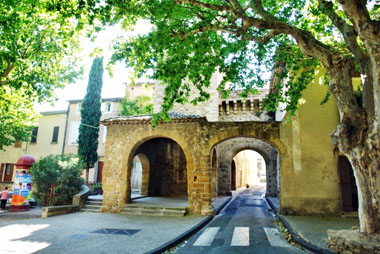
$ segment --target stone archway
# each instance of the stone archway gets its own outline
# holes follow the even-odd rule
[[[131,187],[132,189],[137,187],[139,190],[139,194],[144,196],[148,195],[148,191],[150,170],[150,166],[148,157],[143,153],[139,153],[137,154],[136,154],[133,160],[133,167],[131,175]]]
[[[220,142],[236,137],[252,137],[262,139],[279,146],[279,151],[283,154],[286,149],[282,144],[279,138],[279,124],[272,122],[243,122],[239,123],[221,122],[208,122],[204,117],[180,115],[173,114],[171,123],[163,123],[153,129],[151,127],[151,116],[142,116],[120,117],[101,122],[108,127],[107,136],[105,158],[103,193],[103,212],[119,212],[125,203],[130,203],[130,179],[134,156],[142,151],[138,151],[139,147],[149,140],[157,138],[166,138],[171,139],[177,143],[183,151],[186,161],[187,184],[188,208],[190,212],[201,213],[206,215],[213,212],[212,203],[212,149]],[[150,176],[153,170],[150,162]],[[217,152],[218,158],[222,158]]]
[[[187,166],[185,155],[182,149],[177,142],[169,138],[153,138],[145,142],[138,147],[136,154],[138,156],[140,155],[143,159],[142,164],[149,165],[144,167],[150,171],[145,170],[145,176],[143,181],[146,188],[146,194],[150,196],[175,197],[187,197],[187,175],[186,164]]]
[[[219,166],[218,164],[219,172],[218,184],[219,188],[218,191],[220,195],[230,195],[231,191],[231,176],[233,159],[238,153],[244,150],[252,150],[258,152],[262,156],[265,161],[266,167],[266,174],[267,178],[266,187],[266,196],[277,196],[279,191],[277,182],[279,178],[277,177],[279,173],[277,165],[278,165],[278,154],[277,149],[270,144],[266,142],[256,138],[244,137],[235,137],[237,138],[232,138],[219,143],[214,147],[220,155]]]

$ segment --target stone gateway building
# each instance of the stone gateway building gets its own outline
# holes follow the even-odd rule
[[[318,76],[304,93],[305,104],[301,105],[297,114],[289,123],[285,121],[285,114],[279,111],[275,115],[261,110],[261,102],[268,90],[261,90],[258,96],[251,96],[244,101],[234,93],[227,99],[222,99],[216,89],[220,78],[216,74],[209,89],[211,96],[210,100],[195,107],[190,105],[176,105],[171,114],[172,121],[152,128],[150,115],[144,115],[112,118],[101,121],[107,128],[107,135],[103,174],[103,212],[120,212],[124,205],[131,202],[131,178],[134,158],[138,158],[141,163],[141,194],[150,196],[181,197],[188,197],[188,212],[207,214],[213,213],[212,199],[218,195],[228,195],[234,187],[235,182],[233,158],[242,150],[254,150],[264,158],[266,169],[266,195],[279,196],[280,206],[280,213],[304,215],[312,214],[335,215],[341,213],[347,200],[345,200],[338,165],[339,154],[334,153],[329,134],[336,127],[338,120],[338,113],[332,98],[323,108],[319,105],[326,92],[326,88],[318,84]],[[157,112],[163,97],[164,85],[155,85],[154,107]],[[347,188],[353,191],[354,185]]]

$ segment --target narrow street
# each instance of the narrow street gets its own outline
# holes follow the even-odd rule
[[[202,230],[188,240],[185,246],[175,252],[177,254],[187,254],[208,253],[212,254],[227,253],[233,253],[278,254],[305,253],[300,250],[287,243],[281,236],[275,224],[275,219],[271,212],[269,212],[266,204],[262,197],[265,190],[265,185],[259,185],[239,192],[229,205]]]

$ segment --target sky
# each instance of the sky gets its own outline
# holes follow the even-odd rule
[[[76,83],[70,84],[63,89],[56,89],[55,93],[58,100],[54,104],[53,106],[47,103],[43,104],[36,104],[35,109],[40,112],[62,110],[66,110],[68,106],[68,100],[83,99],[86,93],[88,78],[93,59],[90,55],[95,48],[101,48],[103,51],[104,60],[103,64],[105,68],[112,55],[112,51],[110,49],[111,43],[117,36],[127,33],[121,30],[120,25],[114,25],[116,26],[108,27],[99,33],[96,40],[92,43],[88,38],[84,38],[81,43],[84,50],[82,52],[83,60],[81,64],[84,68],[84,74],[82,75],[82,79],[78,79]],[[124,63],[120,63],[114,67],[113,76],[111,78],[107,70],[104,71],[103,77],[102,98],[123,97],[125,93],[125,87],[128,82],[129,84],[129,79],[131,71],[126,68]],[[131,33],[132,36],[136,34],[146,33],[151,29],[147,22],[142,21],[137,23],[135,31],[139,31]]]

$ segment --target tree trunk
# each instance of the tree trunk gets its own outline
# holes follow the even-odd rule
[[[89,165],[87,165],[86,168],[85,179],[87,185],[89,182]]]
[[[356,182],[358,189],[359,209],[360,231],[367,234],[380,233],[380,138],[379,122],[373,117],[366,113],[365,109],[359,106],[353,94],[352,81],[351,77],[353,66],[349,61],[342,61],[333,65],[328,68],[330,78],[329,90],[334,95],[340,116],[340,122],[337,128],[332,134],[333,144],[350,160],[355,176]],[[375,81],[373,84],[374,88],[378,87]]]

